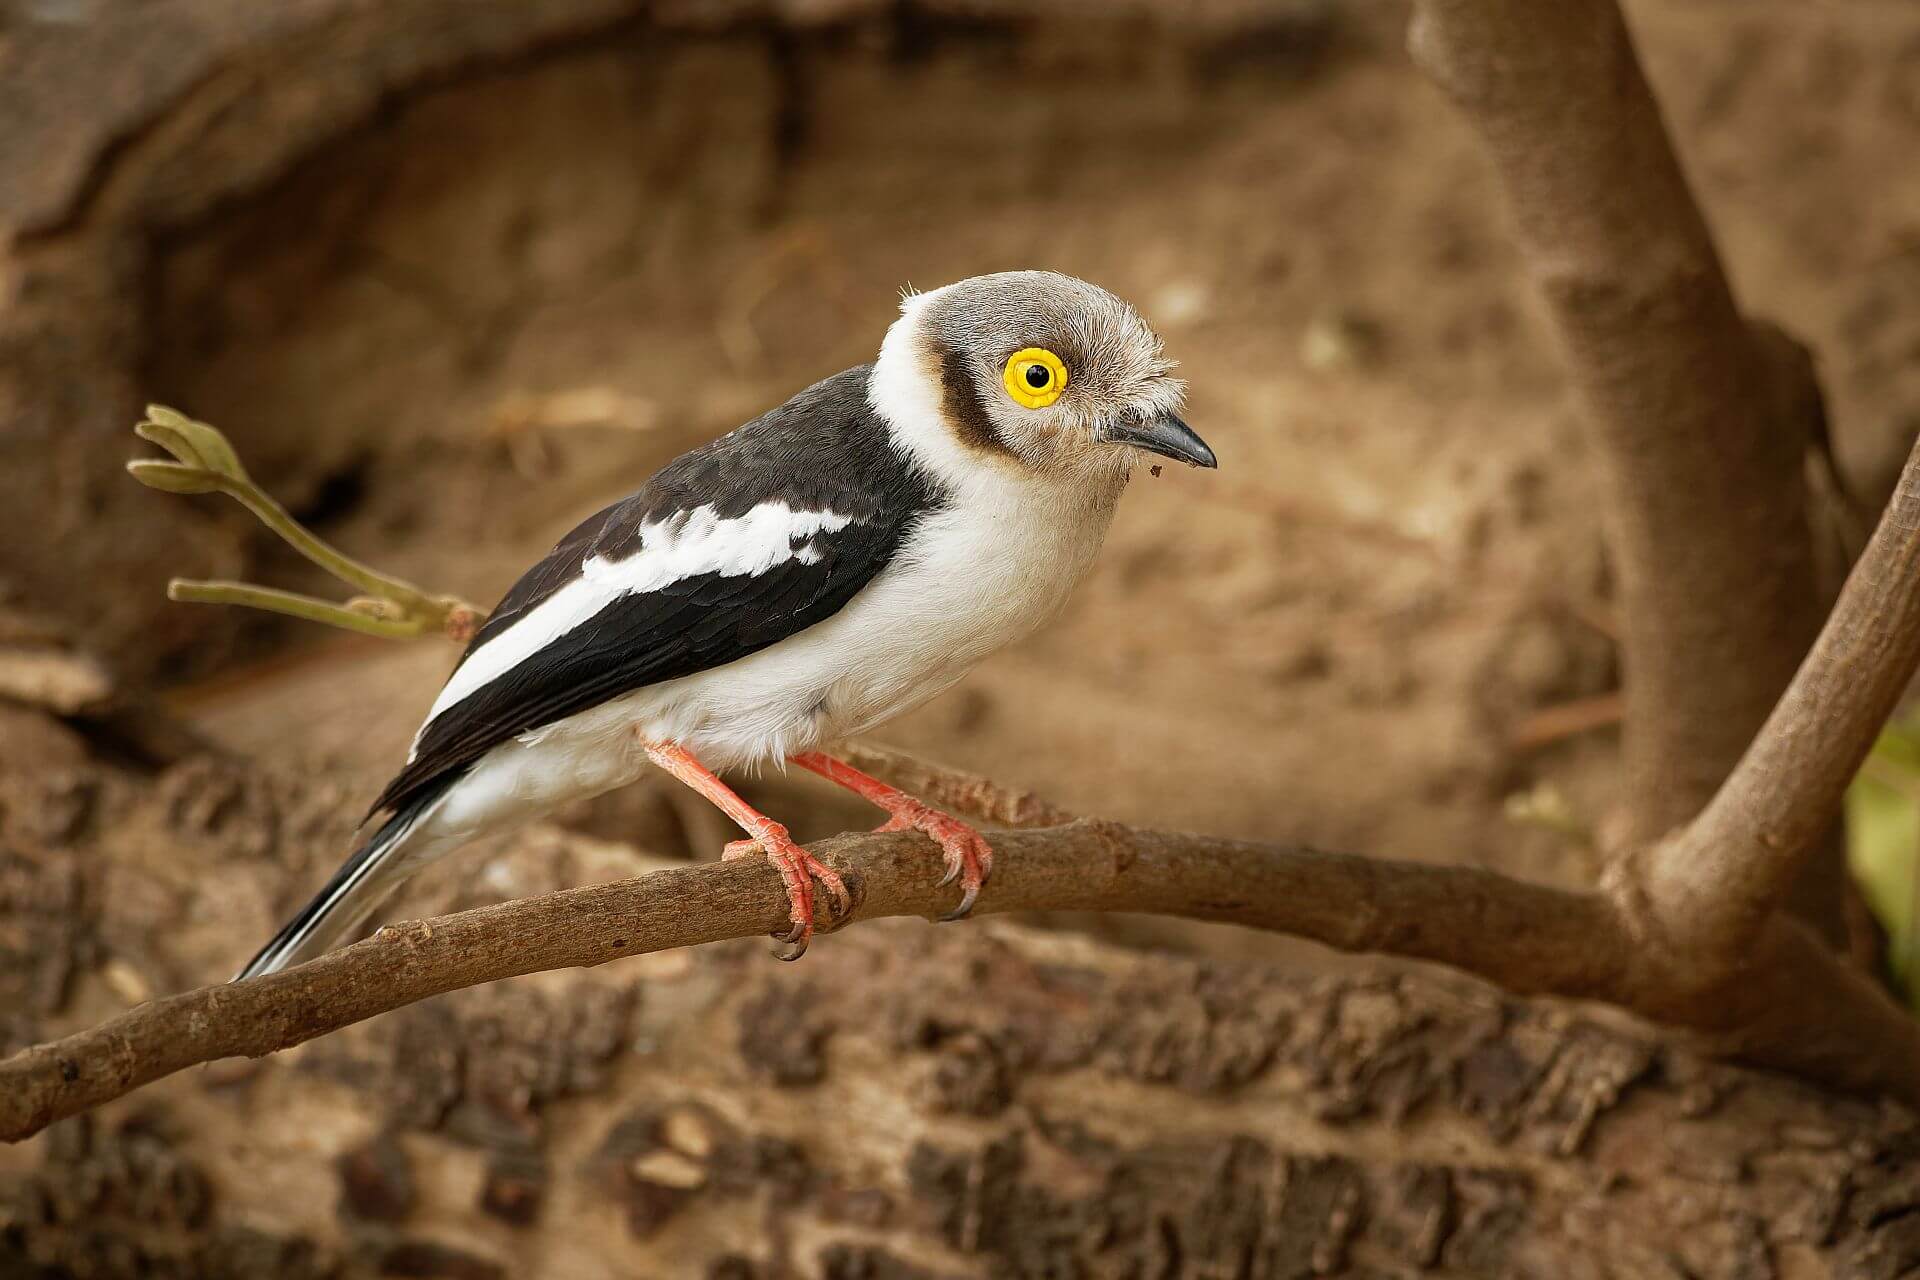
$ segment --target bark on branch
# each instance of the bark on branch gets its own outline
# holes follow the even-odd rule
[[[1660,949],[1643,945],[1607,897],[1526,884],[1497,874],[1079,821],[1064,826],[999,834],[996,876],[979,901],[978,913],[1051,910],[1152,912],[1290,933],[1348,951],[1391,953],[1464,968],[1519,994],[1544,993],[1605,1000],[1708,1033],[1708,1048],[1812,1075],[1851,1089],[1881,1089],[1920,1103],[1920,1029],[1797,925],[1775,919],[1757,958],[1759,969],[1727,988],[1689,989]],[[158,999],[87,1030],[0,1061],[0,1137],[12,1141],[191,1065],[224,1057],[264,1055],[442,992],[541,970],[591,965],[635,954],[771,932],[784,926],[787,899],[777,872],[762,862],[732,862],[676,869],[391,927],[369,939],[281,973]],[[844,876],[857,901],[846,923],[887,916],[937,916],[951,905],[952,889],[938,886],[939,859],[916,835],[840,836],[813,849]]]
[[[0,1137],[13,1140],[187,1066],[228,1056],[267,1054],[441,992],[536,971],[597,964],[623,956],[783,930],[788,900],[777,872],[763,862],[731,862],[665,870],[618,883],[580,888],[384,929],[367,940],[281,973],[158,999],[60,1041],[30,1048],[0,1063]],[[996,874],[976,907],[979,913],[1044,910],[1156,912],[1294,933],[1349,950],[1384,951],[1436,960],[1478,972],[1515,991],[1555,991],[1606,998],[1622,989],[1628,942],[1601,897],[1531,886],[1486,872],[1392,862],[1081,821],[1064,826],[996,835]],[[812,850],[840,871],[857,900],[849,921],[901,915],[935,916],[950,908],[954,890],[936,886],[941,864],[931,845],[916,835],[841,836]]]
[[[1920,456],[1910,458],[1877,530],[1860,558],[1814,647],[1738,766],[1698,819],[1681,834],[1648,850],[1641,875],[1645,893],[1671,935],[1694,940],[1719,965],[1735,964],[1817,855],[1855,773],[1920,667]]]
[[[973,816],[993,826],[1020,829],[1063,825],[1077,817],[1030,790],[1010,788],[993,779],[924,760],[898,749],[866,741],[844,743],[837,753],[850,763],[932,803]]]

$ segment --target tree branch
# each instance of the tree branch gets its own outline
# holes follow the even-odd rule
[[[1694,984],[1711,988],[1758,969],[1753,950],[1777,909],[1795,911],[1837,942],[1844,871],[1835,832],[1842,794],[1920,663],[1920,483],[1912,464],[1812,651],[1818,596],[1804,481],[1808,445],[1825,446],[1825,415],[1807,351],[1774,326],[1743,320],[1640,68],[1616,0],[1574,0],[1543,7],[1524,0],[1418,0],[1409,41],[1416,58],[1485,136],[1585,401],[1606,484],[1610,533],[1621,581],[1626,690],[1623,747],[1629,790],[1628,855],[1609,877],[1624,913],[1678,959]]]
[[[367,940],[280,973],[154,1000],[62,1040],[25,1050],[0,1063],[0,1137],[16,1141],[53,1122],[191,1065],[223,1057],[264,1055],[438,993],[541,970],[599,964],[619,957],[782,930],[788,908],[782,880],[765,862],[745,860],[671,869],[616,883],[585,887],[383,929]],[[1600,897],[1532,886],[1480,871],[1399,863],[1081,821],[1040,831],[996,833],[996,874],[978,902],[978,913],[1047,910],[1155,912],[1295,933],[1347,950],[1388,950],[1469,968],[1515,991],[1557,991],[1602,996],[1619,986],[1626,941]],[[941,863],[931,845],[912,834],[836,837],[812,850],[842,874],[857,900],[849,921],[904,915],[936,916],[950,908],[954,890],[937,886]]]
[[[1706,1033],[1706,1048],[1813,1075],[1850,1089],[1881,1089],[1920,1103],[1920,1030],[1797,925],[1779,921],[1764,941],[1760,976],[1724,990],[1677,992],[1666,957],[1629,932],[1605,896],[1536,886],[1480,870],[1375,859],[1083,821],[1034,831],[998,833],[996,875],[979,900],[978,913],[1060,910],[1156,913],[1289,933],[1347,951],[1387,953],[1446,964],[1485,977],[1511,992],[1604,999]],[[675,869],[385,928],[369,939],[280,973],[154,1000],[94,1027],[0,1061],[0,1137],[12,1141],[183,1068],[224,1057],[264,1055],[446,991],[544,970],[593,965],[636,954],[773,932],[786,924],[787,898],[778,874],[764,862],[742,860]],[[953,890],[937,885],[940,862],[927,842],[910,834],[839,836],[812,849],[842,874],[856,898],[848,923],[888,916],[937,916],[951,905]]]
[[[1739,964],[1771,911],[1785,902],[1818,852],[1849,785],[1920,666],[1920,448],[1915,449],[1874,534],[1851,573],[1819,638],[1738,766],[1698,819],[1680,834],[1647,850],[1639,874],[1642,890],[1665,931],[1720,966]]]
[[[1819,394],[1804,354],[1776,332],[1757,333],[1740,315],[1710,234],[1682,173],[1615,0],[1417,0],[1408,42],[1414,57],[1480,132],[1508,194],[1525,256],[1539,282],[1580,393],[1600,468],[1609,538],[1619,581],[1626,706],[1623,728],[1627,846],[1654,841],[1697,815],[1738,760],[1814,638],[1821,610],[1807,510],[1803,461],[1818,423]],[[1831,934],[1838,927],[1840,871],[1837,858],[1823,871],[1827,901],[1806,912]]]
[[[994,826],[1021,829],[1063,825],[1077,816],[1053,804],[1033,791],[1009,788],[989,778],[925,760],[900,750],[865,741],[843,743],[836,753],[853,765],[939,806],[963,812]]]

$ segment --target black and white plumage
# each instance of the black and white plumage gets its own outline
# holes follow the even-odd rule
[[[1211,467],[1212,453],[1175,417],[1182,394],[1151,332],[1127,304],[1086,283],[1049,273],[1025,272],[978,278],[906,299],[875,363],[835,374],[753,422],[670,463],[635,494],[583,521],[513,587],[468,647],[419,730],[409,759],[373,806],[390,814],[319,895],[258,954],[241,976],[273,971],[318,953],[356,927],[413,870],[471,840],[636,779],[651,759],[749,815],[760,845],[785,844],[785,830],[682,770],[809,760],[815,747],[861,733],[947,688],[982,658],[1051,618],[1092,563],[1139,448]],[[956,868],[968,829],[840,765],[831,775],[941,840]],[[813,915],[789,876],[801,946]],[[1032,385],[1051,375],[1028,367],[1043,356],[1059,377],[1038,395]],[[985,877],[968,854],[967,904]],[[662,745],[695,762],[671,765]]]

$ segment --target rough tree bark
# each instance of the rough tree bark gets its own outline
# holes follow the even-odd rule
[[[594,965],[629,956],[775,932],[787,899],[777,873],[766,863],[706,864],[385,929],[372,938],[266,979],[163,996],[102,1025],[0,1060],[0,1140],[14,1140],[184,1067],[225,1057],[265,1055],[439,993],[533,972]],[[1653,989],[1653,975],[1628,975],[1632,957],[1601,898],[1526,885],[1490,874],[1129,828],[1107,823],[1079,822],[1030,833],[996,832],[996,873],[975,911],[1151,911],[1289,932],[1353,951],[1384,951],[1442,961],[1485,975],[1511,990],[1618,999],[1631,981]],[[855,901],[851,913],[833,927],[902,914],[938,918],[950,897],[922,837],[896,835],[839,838],[812,850],[841,873]]]

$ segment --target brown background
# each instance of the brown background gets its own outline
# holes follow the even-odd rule
[[[0,44],[0,589],[16,647],[50,634],[103,660],[128,698],[155,690],[224,757],[0,706],[0,1029],[14,1045],[230,971],[340,856],[353,818],[398,757],[452,656],[163,601],[169,573],[323,586],[229,506],[141,491],[120,473],[140,402],[164,400],[227,429],[258,478],[331,539],[413,579],[489,601],[565,528],[672,456],[874,351],[900,288],[1026,265],[1083,274],[1135,301],[1165,336],[1222,470],[1137,480],[1097,571],[1064,618],[885,735],[924,754],[1028,784],[1076,811],[1590,883],[1590,851],[1504,816],[1505,797],[1547,781],[1596,821],[1611,797],[1615,745],[1606,731],[1528,747],[1531,714],[1616,688],[1607,567],[1574,412],[1475,140],[1402,54],[1397,6],[1361,4],[630,6],[174,2],[15,5]],[[860,928],[786,969],[746,944],[463,992],[266,1062],[195,1071],[0,1156],[0,1267],[57,1264],[72,1274],[803,1275],[1748,1275],[1902,1274],[1902,1124],[1777,1083],[1701,1067],[1629,1030],[1253,935],[1147,919]],[[1845,476],[1877,502],[1920,419],[1920,14],[1900,3],[1630,3],[1650,76],[1745,305],[1784,321],[1818,353]],[[718,817],[647,785],[424,875],[395,918],[612,876],[718,846]],[[864,818],[811,786],[771,777],[754,794],[811,835]]]

